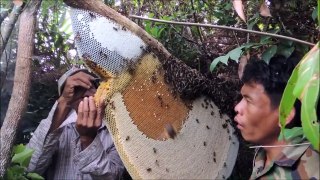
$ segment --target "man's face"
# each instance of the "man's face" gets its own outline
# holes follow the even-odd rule
[[[245,140],[254,143],[263,145],[272,143],[277,139],[280,132],[280,128],[278,124],[278,108],[272,109],[270,99],[264,91],[264,87],[260,84],[254,83],[244,84],[242,88],[241,87],[242,100],[235,106],[235,110],[237,113],[235,120],[238,124],[237,126],[241,132],[242,135]]]
[[[91,89],[87,89],[80,87],[76,87],[75,92],[75,96],[74,94],[76,101],[71,105],[77,112],[78,108],[78,107],[80,103],[84,98],[85,97],[94,96],[95,92],[96,94],[96,88],[94,87],[89,88]]]

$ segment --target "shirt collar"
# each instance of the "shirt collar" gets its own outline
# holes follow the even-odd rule
[[[277,156],[274,161],[272,161],[268,167],[264,167],[265,164],[266,154],[265,150],[262,148],[257,148],[256,151],[254,158],[253,167],[253,172],[250,179],[253,179],[261,176],[270,170],[273,165],[276,164],[279,166],[291,167],[292,166],[296,163],[308,148],[311,145],[299,145],[295,146],[292,146],[284,147],[280,155]],[[304,136],[303,135],[303,131],[301,127],[297,127],[299,128],[286,129],[285,135],[287,142],[288,140],[288,145],[291,145],[298,144],[306,142],[306,140]]]

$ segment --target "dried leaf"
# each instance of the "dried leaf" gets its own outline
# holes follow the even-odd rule
[[[243,9],[244,9],[242,2],[242,0],[233,0],[233,6],[237,13],[240,18],[245,22],[246,22],[246,20]]]
[[[260,7],[260,15],[266,17],[271,17],[272,16],[268,7],[265,2],[266,1],[263,1]]]
[[[13,0],[13,4],[16,6],[22,6],[23,4],[23,0]]]
[[[250,54],[248,53],[242,56],[241,57],[239,61],[238,72],[239,79],[241,79],[243,74],[244,68],[246,65],[250,57]]]

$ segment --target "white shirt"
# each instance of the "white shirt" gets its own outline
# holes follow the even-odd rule
[[[51,124],[53,115],[57,105],[57,101],[46,119],[42,120],[40,124],[34,133],[28,145],[27,146],[35,150],[29,163],[28,171],[38,173],[45,176],[46,179],[115,179],[119,179],[123,173],[124,167],[122,162],[115,148],[111,137],[105,125],[103,124],[92,143],[85,149],[81,151],[80,141],[78,132],[76,131],[75,124],[77,117],[75,110],[72,110],[65,121],[54,131],[48,134]]]

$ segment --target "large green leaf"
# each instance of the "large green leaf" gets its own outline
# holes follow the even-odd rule
[[[298,81],[302,83],[297,86],[297,90],[294,90],[294,96],[299,97],[302,102],[302,109],[301,113],[303,129],[306,136],[310,142],[311,142],[315,149],[319,150],[319,124],[317,120],[316,109],[318,101],[319,95],[320,80],[319,69],[319,64],[320,58],[319,49],[316,45],[305,57],[301,62],[299,73],[299,77]]]
[[[301,114],[303,130],[307,138],[311,143],[315,149],[319,150],[319,124],[317,121],[316,108],[317,102],[317,98],[315,98],[319,92],[319,76],[318,78],[318,82],[316,82],[316,79],[309,81],[306,88],[308,89],[305,93],[303,98],[302,101],[302,105],[301,110],[302,108]]]
[[[311,143],[316,150],[319,151],[319,124],[316,112],[319,97],[320,77],[319,73],[320,69],[319,63],[320,59],[319,46],[319,41],[304,57],[296,67],[293,72],[289,80],[284,92],[280,105],[280,113],[279,117],[280,123],[282,127],[282,135],[284,131],[285,121],[293,106],[293,104],[296,98],[299,98],[302,104],[301,111],[301,118],[303,130],[304,134]]]
[[[280,139],[283,138],[284,130],[286,124],[286,120],[292,109],[295,101],[296,101],[297,98],[292,93],[297,81],[298,77],[298,65],[293,71],[291,77],[290,77],[286,86],[282,97],[281,100],[279,108],[279,119],[281,127],[282,136],[280,136]]]

